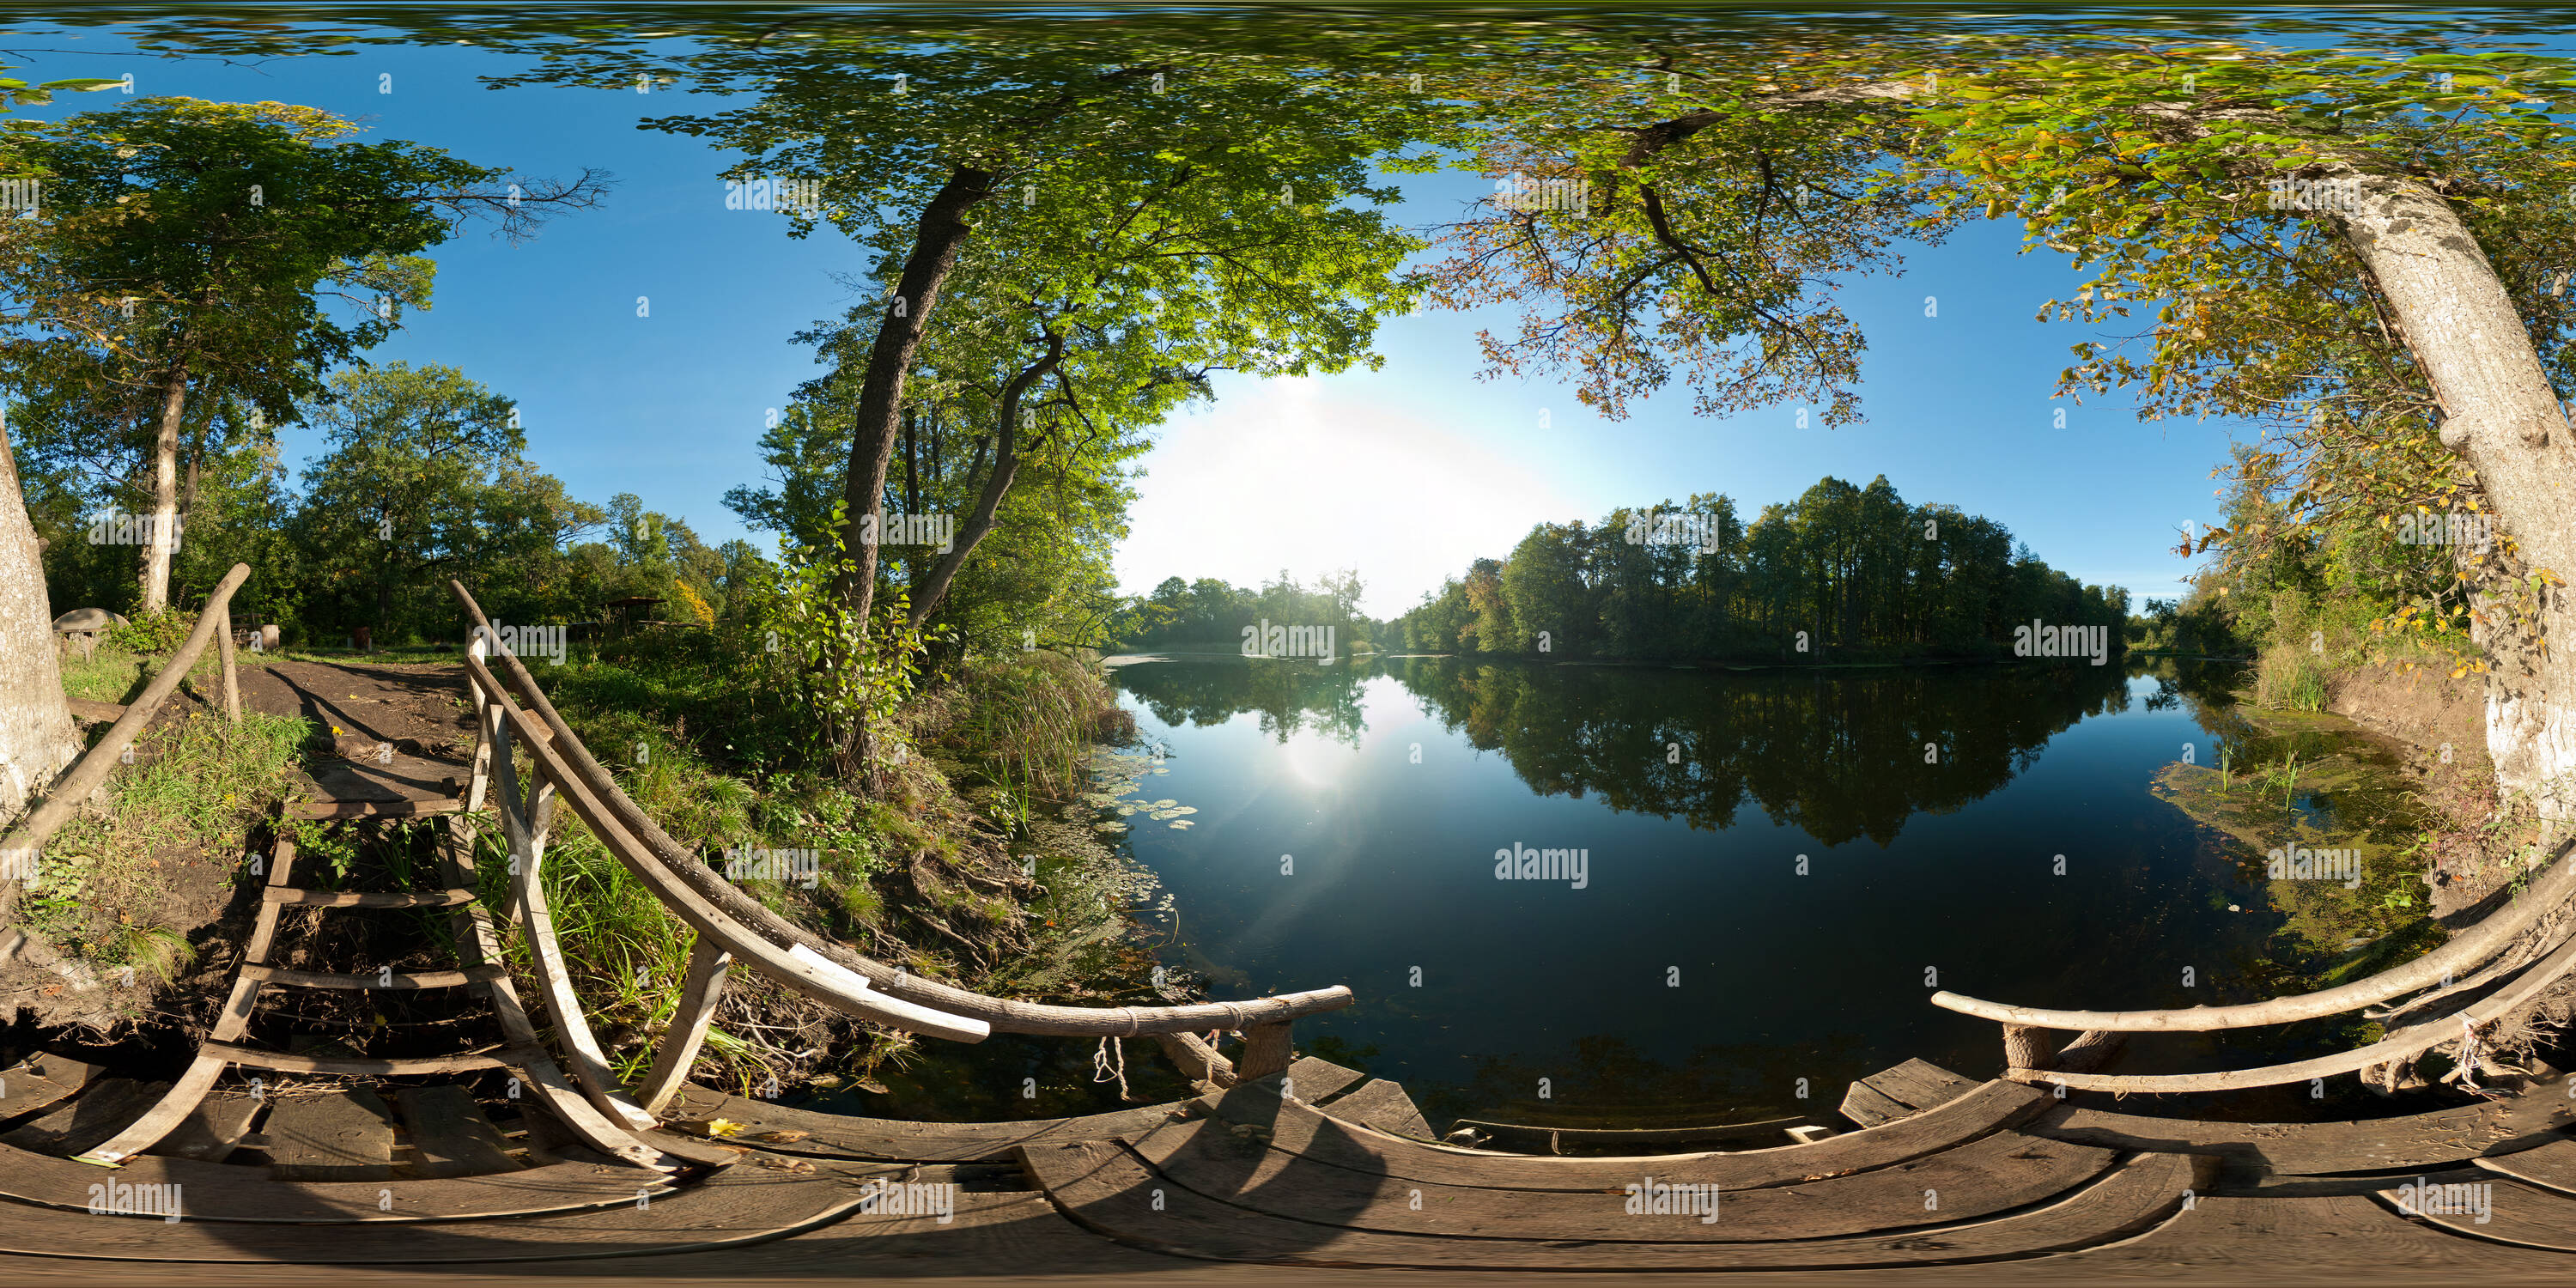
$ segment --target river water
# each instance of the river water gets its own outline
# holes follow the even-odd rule
[[[1135,856],[1161,877],[1168,906],[1145,917],[1170,938],[1163,960],[1198,974],[1221,999],[1347,983],[1358,1005],[1298,1024],[1299,1047],[1401,1081],[1437,1126],[1456,1116],[1611,1125],[1676,1125],[1833,1109],[1848,1082],[1917,1055],[1977,1079],[2001,1068],[1998,1027],[1930,1006],[1938,989],[2022,1004],[2110,1009],[2217,1004],[2266,996],[2279,974],[2265,947],[2279,921],[2233,855],[2148,789],[2158,771],[2185,757],[2214,762],[2233,666],[2164,661],[1735,672],[1402,658],[1331,663],[1182,657],[1120,665],[1114,677],[1152,750],[1125,820]],[[2248,1065],[2284,1048],[2191,1041],[2138,1055],[2129,1068]]]

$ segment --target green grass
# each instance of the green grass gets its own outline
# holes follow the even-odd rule
[[[199,711],[147,731],[136,740],[134,764],[117,766],[105,784],[105,808],[82,812],[45,846],[41,885],[27,894],[25,920],[33,931],[106,969],[135,964],[139,972],[176,970],[172,940],[193,927],[152,924],[151,915],[171,874],[160,862],[173,851],[192,850],[223,866],[236,861],[246,837],[289,789],[290,767],[307,728],[302,720],[247,711],[241,726]]]

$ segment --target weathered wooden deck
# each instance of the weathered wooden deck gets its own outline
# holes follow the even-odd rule
[[[1910,1088],[1930,1103],[1814,1143],[1633,1158],[1575,1158],[1462,1149],[1379,1130],[1348,1115],[1384,1114],[1392,1085],[1307,1057],[1279,1075],[1183,1101],[1079,1118],[1000,1124],[926,1124],[815,1113],[689,1088],[669,1113],[679,1123],[727,1119],[744,1130],[716,1144],[736,1163],[668,1173],[620,1165],[544,1129],[541,1117],[494,1123],[465,1095],[418,1087],[385,1101],[359,1091],[272,1101],[254,1115],[210,1099],[201,1126],[109,1172],[65,1158],[131,1116],[139,1088],[75,1061],[47,1055],[0,1073],[0,1266],[172,1262],[384,1268],[564,1263],[548,1273],[578,1273],[591,1262],[636,1278],[869,1278],[990,1274],[1172,1276],[1217,1262],[1286,1271],[1927,1272],[1947,1265],[1995,1279],[2212,1275],[2294,1278],[2339,1266],[2385,1278],[2416,1270],[2491,1279],[2576,1272],[2576,1139],[2564,1134],[2566,1083],[2545,1084],[2512,1101],[2362,1123],[2224,1125],[2068,1108],[2046,1090],[2006,1081],[1975,1083],[1916,1061],[1864,1082]],[[181,1216],[92,1214],[100,1183],[179,1186]],[[2401,1184],[2486,1186],[2476,1212],[2408,1212]],[[1715,1209],[1655,1210],[1653,1186],[1713,1186]],[[886,1185],[930,1186],[946,1216],[878,1197]]]

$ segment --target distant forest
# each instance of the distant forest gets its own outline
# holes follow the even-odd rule
[[[1944,505],[1910,506],[1882,475],[1863,488],[1828,476],[1790,504],[1768,506],[1747,526],[1726,495],[1695,494],[1686,505],[1614,510],[1600,525],[1541,523],[1504,559],[1482,559],[1387,626],[1388,644],[1415,652],[1540,655],[1563,658],[1798,660],[1799,632],[1806,633],[1806,657],[1980,656],[2009,651],[2016,624],[2105,625],[2119,641],[2130,603],[2126,589],[2083,584],[2045,564],[1998,522]]]
[[[1178,577],[1167,578],[1145,597],[1130,600],[1110,623],[1110,638],[1124,647],[1238,651],[1243,644],[1243,628],[1263,622],[1309,626],[1334,626],[1336,655],[1384,647],[1385,627],[1356,609],[1364,585],[1354,571],[1327,575],[1308,587],[1284,572],[1258,589],[1238,587],[1215,577],[1186,582]]]

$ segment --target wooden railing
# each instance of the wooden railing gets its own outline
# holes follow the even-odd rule
[[[2002,1024],[2008,1079],[2126,1093],[2212,1091],[2291,1083],[2356,1071],[2381,1089],[2397,1090],[2414,1060],[2444,1044],[2461,1043],[2460,1055],[2474,1060],[2478,1031],[2535,1000],[2576,965],[2576,909],[2546,925],[2543,920],[2576,900],[2576,839],[2561,845],[2551,867],[2510,904],[2425,956],[2339,987],[2259,1002],[2217,1007],[2129,1011],[2083,1011],[2020,1007],[1942,991],[1930,999],[1937,1006]],[[2345,1013],[2421,990],[2429,991],[2372,1018],[2382,1020],[2389,1035],[2379,1042],[2336,1055],[2258,1068],[2195,1074],[2104,1075],[2085,1068],[2118,1042],[2115,1035],[2138,1032],[2203,1032],[2277,1025]],[[2052,1052],[2051,1031],[2083,1033],[2084,1037],[2062,1051]],[[2495,991],[2467,1005],[2445,1006],[2445,1001],[2498,985]]]
[[[978,1042],[991,1032],[1098,1037],[1157,1036],[1204,1081],[1260,1078],[1288,1066],[1291,1024],[1298,1016],[1347,1007],[1353,996],[1345,986],[1246,1001],[1158,1007],[1078,1008],[992,998],[883,965],[795,924],[742,892],[670,836],[633,803],[564,721],[518,659],[499,644],[486,616],[460,582],[449,583],[473,624],[465,659],[477,706],[478,745],[466,804],[469,813],[495,797],[514,859],[513,895],[524,917],[533,962],[569,1053],[572,1072],[594,1103],[632,1122],[646,1123],[679,1090],[704,1039],[730,966],[737,961],[819,1002],[873,1023],[957,1041]],[[554,938],[537,875],[556,803],[570,806],[622,866],[697,932],[682,997],[651,1072],[632,1095],[616,1081],[585,1022]],[[1246,1037],[1242,1056],[1230,1063],[1187,1034],[1239,1030]],[[524,744],[537,774],[535,789],[521,796],[511,752]]]
[[[43,846],[76,815],[82,804],[104,783],[124,753],[198,661],[211,640],[221,640],[223,707],[233,723],[241,720],[236,662],[231,627],[230,599],[252,570],[245,564],[235,564],[207,598],[194,629],[136,700],[127,705],[106,733],[51,788],[46,796],[0,842],[0,872],[17,879],[0,880],[0,919],[13,913],[19,885],[34,871]],[[59,959],[49,948],[13,927],[0,931],[0,961],[16,957],[59,969]]]

